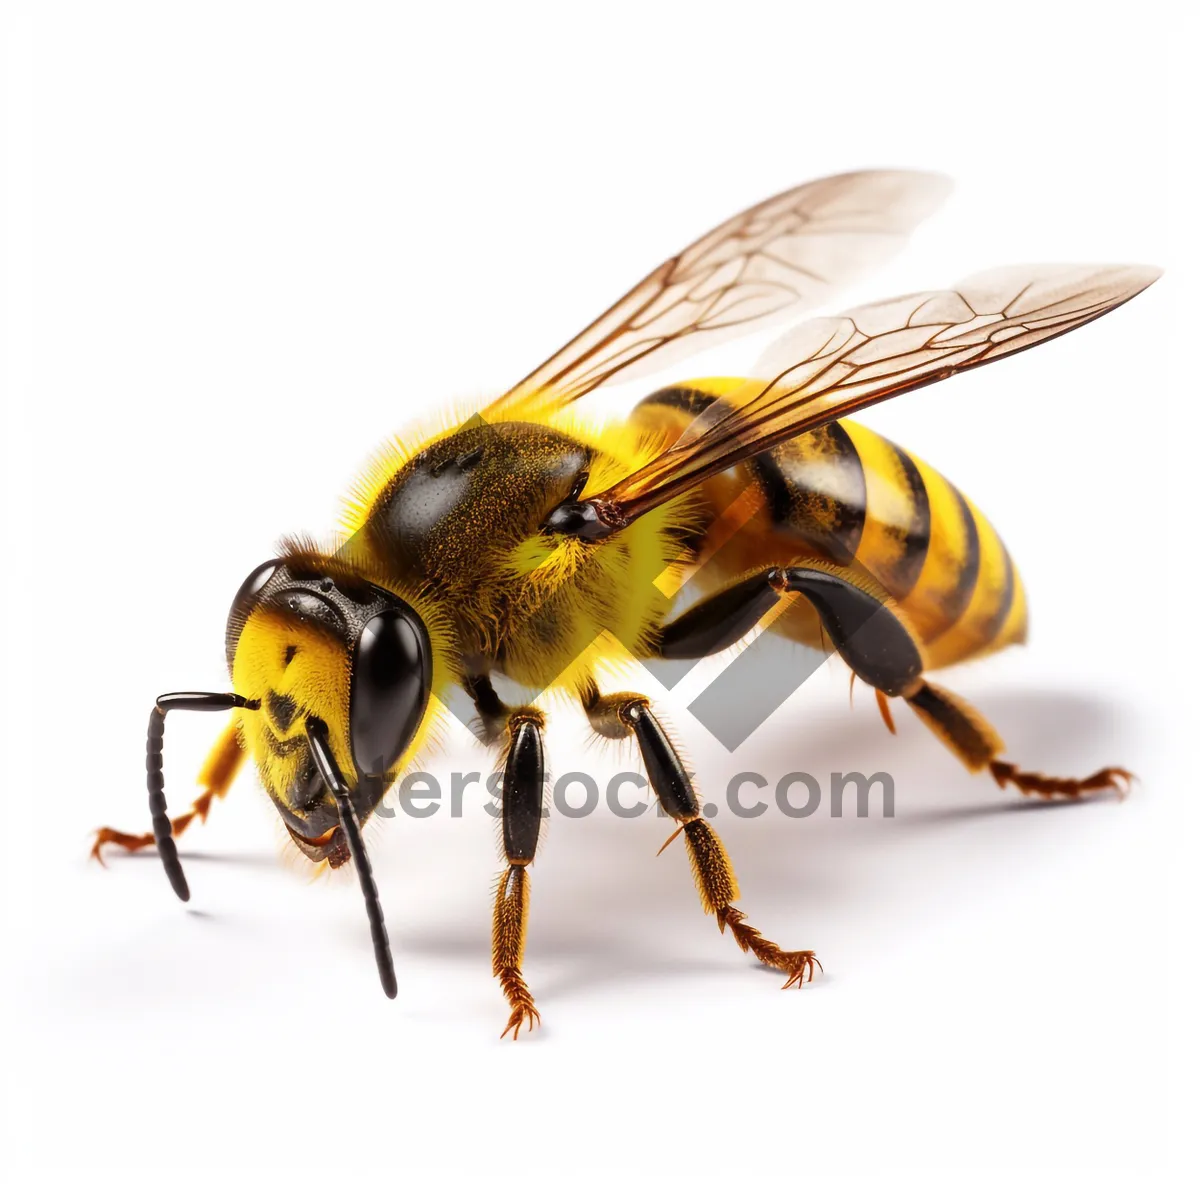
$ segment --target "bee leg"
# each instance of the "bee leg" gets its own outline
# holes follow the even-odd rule
[[[1073,799],[1110,790],[1124,792],[1133,778],[1127,770],[1108,766],[1084,778],[1053,777],[1024,771],[998,757],[1005,747],[1001,738],[986,720],[960,697],[924,679],[920,645],[892,605],[870,585],[863,586],[844,575],[810,567],[797,567],[782,572],[783,590],[800,592],[812,603],[828,636],[850,668],[883,697],[903,698],[920,718],[972,772],[987,768],[1001,789],[1011,784],[1024,794],[1048,799]]]
[[[503,739],[508,729],[508,723],[512,710],[500,699],[490,679],[486,674],[463,677],[462,686],[472,700],[479,718],[479,731],[485,745],[496,745]]]
[[[223,798],[231,786],[245,758],[245,753],[238,736],[239,723],[235,720],[226,729],[208,756],[199,775],[198,782],[204,790],[185,813],[171,820],[173,837],[178,837],[198,818],[205,823],[213,798]],[[155,836],[152,832],[138,835],[126,833],[106,826],[95,831],[95,838],[90,855],[103,864],[102,846],[115,845],[131,853],[155,845]]]
[[[732,646],[749,634],[780,599],[782,570],[775,568],[732,584],[699,601],[659,629],[654,640],[656,656],[667,659],[695,659],[717,653]]]
[[[581,698],[593,729],[601,736],[617,739],[636,736],[650,783],[663,810],[680,824],[662,849],[682,831],[703,910],[714,915],[721,933],[728,927],[741,951],[753,953],[763,964],[788,974],[783,987],[801,986],[820,965],[812,951],[785,951],[746,922],[745,914],[732,905],[740,893],[731,862],[715,830],[701,814],[699,802],[682,761],[656,717],[646,696],[634,693],[615,693],[603,696],[593,682],[582,691]]]
[[[1047,800],[1072,800],[1112,791],[1123,797],[1134,779],[1130,772],[1121,767],[1105,767],[1083,778],[1059,777],[1025,771],[997,757],[1004,749],[1004,742],[987,721],[968,703],[946,689],[923,680],[920,687],[904,697],[919,717],[950,749],[970,771],[977,772],[986,768],[1000,787],[1014,786],[1021,794]]]
[[[529,901],[528,867],[535,856],[542,815],[545,772],[542,733],[545,717],[537,708],[512,708],[507,719],[502,794],[502,831],[504,851],[508,864],[497,889],[493,920],[492,955],[493,971],[512,1009],[501,1038],[511,1033],[515,1041],[526,1021],[530,1030],[541,1019],[521,972]]]
[[[871,584],[821,566],[772,568],[735,584],[699,602],[658,631],[657,652],[664,658],[697,658],[729,647],[749,632],[784,593],[798,592],[811,603],[832,643],[851,670],[882,697],[902,698],[972,772],[987,768],[1001,788],[1012,785],[1024,794],[1050,799],[1073,799],[1110,790],[1123,792],[1134,777],[1121,767],[1106,767],[1084,778],[1053,777],[1025,771],[997,757],[1005,748],[1002,739],[984,718],[956,695],[924,680],[920,647],[895,608]]]

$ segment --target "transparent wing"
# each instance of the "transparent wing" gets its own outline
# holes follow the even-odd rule
[[[816,427],[887,398],[1000,359],[1070,331],[1125,303],[1152,283],[1161,272],[1147,266],[1018,266],[989,271],[969,278],[952,290],[920,293],[860,307],[839,316],[806,321],[773,344],[755,369],[756,380],[707,408],[666,451],[618,484],[588,498],[607,525],[618,527],[728,467]]]
[[[946,177],[920,172],[885,170],[843,174],[806,183],[754,206],[716,228],[651,273],[591,325],[486,410],[484,417],[492,421],[533,392],[550,391],[556,405],[569,404],[620,371],[658,369],[676,358],[728,337],[738,336],[782,314],[812,306],[898,250],[912,230],[938,207],[951,188]]]

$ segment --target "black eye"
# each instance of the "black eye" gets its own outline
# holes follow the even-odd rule
[[[249,614],[253,608],[256,596],[264,589],[274,576],[283,560],[276,558],[260,565],[246,577],[235,596],[228,615],[226,633],[226,654],[228,663],[231,669],[237,642]]]
[[[427,632],[414,611],[389,610],[372,618],[364,627],[355,650],[350,693],[350,729],[352,754],[359,774],[382,775],[400,758],[413,736],[426,709],[431,689],[432,657]]]

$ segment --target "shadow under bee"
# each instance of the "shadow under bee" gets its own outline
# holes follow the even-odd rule
[[[827,802],[805,820],[787,816],[773,804],[757,818],[738,817],[721,804],[714,822],[734,860],[753,910],[768,912],[772,926],[786,925],[836,964],[838,931],[869,917],[872,901],[885,904],[879,879],[899,877],[907,894],[945,894],[948,904],[964,885],[952,860],[928,874],[921,865],[932,860],[922,847],[945,839],[959,825],[965,834],[983,817],[1021,822],[1019,834],[973,840],[971,858],[977,870],[980,855],[1020,868],[1021,847],[1074,836],[1054,815],[1074,803],[995,797],[994,785],[987,776],[965,776],[915,721],[905,721],[894,738],[877,718],[872,711],[826,710],[797,731],[786,708],[734,755],[694,745],[695,779],[702,796],[717,800],[726,781],[739,771],[753,771],[772,781],[801,769],[826,782],[834,771],[888,772],[895,779],[895,816],[887,817],[876,799],[860,817],[849,792],[842,819],[832,819]],[[711,919],[696,908],[683,855],[653,857],[674,824],[649,813],[635,819],[619,819],[602,806],[586,820],[571,820],[551,811],[552,840],[539,856],[533,883],[540,902],[534,909],[528,954],[537,961],[546,996],[639,979],[694,977],[723,978],[750,965],[727,937],[721,945],[711,938]],[[999,718],[1015,751],[1071,766],[1097,760],[1111,744],[1127,742],[1134,713],[1079,692],[1010,690],[980,695],[980,707]],[[421,921],[414,914],[411,924],[393,929],[398,953],[486,962],[490,942],[485,924],[465,929],[459,919]],[[571,761],[559,738],[553,758],[561,765]],[[1086,802],[1099,807],[1113,800],[1103,795]]]

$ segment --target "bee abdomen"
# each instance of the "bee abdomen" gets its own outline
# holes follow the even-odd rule
[[[748,469],[762,491],[775,529],[793,533],[843,566],[850,564],[857,556],[868,514],[867,482],[862,462],[849,433],[836,421],[751,460]]]
[[[834,422],[789,441],[739,466],[736,487],[751,487],[761,495],[761,516],[733,535],[732,542],[698,547],[701,557],[716,556],[733,573],[744,573],[793,558],[815,555],[867,573],[896,601],[921,641],[927,667],[945,665],[1023,639],[1027,622],[1023,587],[1008,552],[988,521],[957,488],[931,467],[888,440],[853,422]],[[674,422],[680,428],[742,381],[712,378],[666,388],[643,401],[633,415],[652,428]],[[780,630],[803,641],[820,632],[800,615],[780,623]],[[713,482],[705,488],[715,515],[731,505],[730,485]]]
[[[900,447],[858,424],[841,421],[792,441],[757,459],[753,469],[778,532],[788,534],[839,563],[863,569],[896,600],[922,641],[927,666],[945,665],[1022,638],[1025,627],[1024,595],[1012,559],[990,523],[952,483]],[[769,478],[776,472],[775,487],[786,489],[773,496]]]

